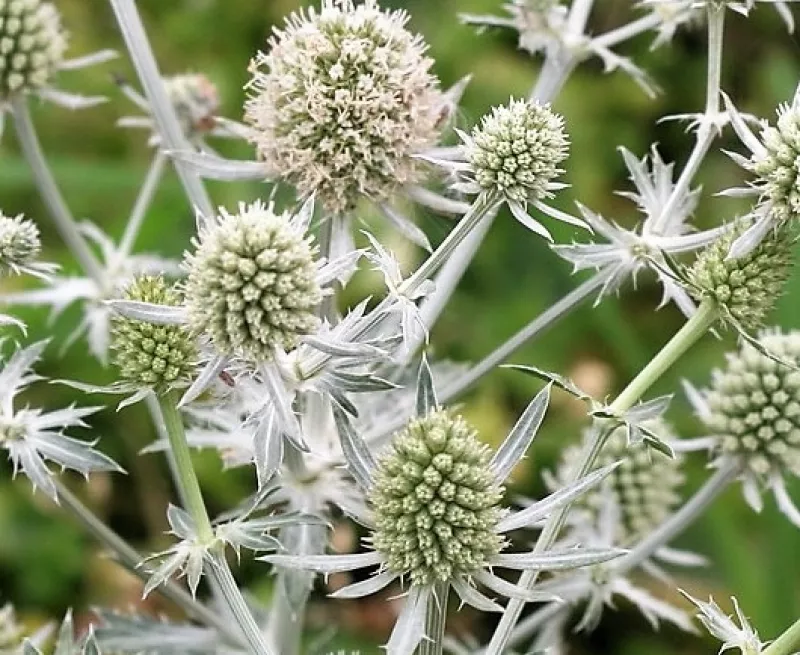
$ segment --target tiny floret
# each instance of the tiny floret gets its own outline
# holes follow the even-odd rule
[[[503,491],[489,467],[491,450],[479,441],[474,430],[460,417],[441,409],[413,420],[395,436],[388,453],[379,461],[369,499],[374,509],[376,526],[373,546],[385,559],[390,570],[401,575],[409,575],[413,585],[423,585],[452,580],[459,574],[469,574],[487,565],[503,546],[503,539],[494,530],[503,513],[499,506]]]
[[[787,226],[773,230],[753,249],[741,257],[731,258],[728,254],[734,241],[748,228],[747,223],[741,223],[703,250],[687,273],[691,292],[697,300],[712,299],[746,330],[756,330],[764,325],[764,320],[779,298],[790,275],[793,264],[792,248],[795,240]]]
[[[679,457],[672,458],[641,443],[629,445],[625,427],[618,427],[610,436],[596,462],[595,468],[601,468],[619,461],[620,465],[609,474],[602,484],[586,493],[578,502],[596,519],[601,516],[606,503],[612,502],[618,515],[618,522],[614,543],[624,546],[635,544],[662,523],[672,512],[681,500],[680,489],[685,479]],[[670,427],[659,418],[645,422],[644,426],[666,443],[672,443],[676,439]],[[558,477],[565,478],[580,455],[580,448],[571,448],[566,451]]]
[[[743,458],[749,470],[762,480],[785,474],[800,476],[800,372],[782,365],[747,343],[738,352],[729,354],[726,369],[716,372],[705,398],[708,409],[703,420],[711,431],[718,436],[717,450],[724,454]],[[796,366],[800,365],[800,332],[781,333],[776,331],[764,334],[759,340],[763,347],[776,357]]]
[[[41,249],[41,245],[38,227],[31,221],[20,215],[13,218],[5,216],[0,211],[0,276],[9,273],[15,273],[33,263],[37,258]]]
[[[192,374],[195,357],[194,337],[181,325],[159,325],[116,315],[112,320],[111,345],[114,363],[119,369],[122,380],[144,388],[152,388],[159,393],[187,381]],[[125,296],[127,300],[174,306],[179,304],[178,294],[166,284],[163,278],[142,276],[134,280],[127,289]]]
[[[558,165],[567,158],[568,150],[568,139],[564,129],[563,118],[551,110],[549,106],[526,101],[512,101],[507,105],[494,108],[491,113],[483,118],[480,125],[475,127],[466,145],[466,156],[473,169],[476,183],[486,191],[493,191],[518,202],[539,201],[551,196],[550,185],[563,170]]]
[[[276,214],[272,208],[257,202],[249,206],[241,205],[238,213],[230,214],[224,210],[204,227],[195,241],[196,251],[186,256],[188,275],[185,300],[190,327],[196,332],[206,334],[220,353],[258,363],[272,360],[277,349],[290,350],[296,346],[301,336],[315,332],[320,324],[314,312],[323,295],[316,279],[315,248],[300,226],[293,222],[290,213]]]
[[[66,35],[62,27],[58,11],[52,3],[39,0],[0,0],[0,101],[16,93],[38,89],[46,85],[53,76],[62,60],[66,49]]]
[[[168,96],[174,107],[181,126],[186,134],[191,135],[207,132],[215,127],[215,117],[219,109],[220,103],[218,91],[215,85],[205,75],[196,73],[188,73],[169,77],[164,80]]]
[[[314,193],[330,212],[345,212],[363,195],[378,201],[385,200],[400,186],[417,182],[421,176],[420,162],[412,156],[435,144],[442,128],[445,103],[436,78],[430,71],[432,60],[425,56],[426,46],[420,37],[406,30],[407,14],[402,11],[382,11],[374,0],[356,4],[351,0],[324,0],[320,10],[301,11],[290,16],[282,30],[276,30],[269,42],[269,53],[258,53],[251,63],[250,97],[245,106],[245,118],[254,130],[252,139],[271,174],[289,181],[305,196]]]

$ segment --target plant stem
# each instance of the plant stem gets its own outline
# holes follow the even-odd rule
[[[142,22],[133,0],[109,0],[116,17],[119,27],[149,103],[152,116],[161,138],[164,150],[183,151],[192,149],[181,128],[173,106],[168,97]],[[176,159],[173,162],[187,196],[194,208],[204,216],[210,218],[214,213],[210,198],[198,175],[186,164]]]
[[[713,501],[735,480],[742,470],[742,463],[735,459],[730,459],[717,469],[684,505],[646,537],[634,546],[631,551],[611,564],[611,574],[623,575],[640,564],[659,548],[666,545],[698,518]]]
[[[132,252],[135,241],[139,233],[148,209],[151,203],[160,180],[163,174],[166,162],[166,156],[162,151],[157,151],[148,170],[145,180],[136,199],[118,249],[118,255],[120,259],[124,259]]]
[[[718,317],[718,308],[714,301],[705,300],[696,312],[650,362],[626,387],[608,409],[611,414],[625,414],[673,363],[704,335]],[[594,426],[592,436],[587,442],[575,467],[571,472],[566,484],[570,484],[585,476],[591,469],[612,430],[599,423]],[[486,652],[489,655],[501,655],[525,604],[522,600],[512,599],[506,607]],[[572,503],[567,503],[549,516],[534,548],[533,553],[543,553],[552,546],[565,522]],[[539,571],[524,571],[517,584],[522,588],[532,589],[538,579]]]
[[[798,619],[764,650],[761,653],[761,655],[790,655],[796,652],[800,644],[800,619]]]
[[[257,655],[272,655],[233,577],[221,546],[216,543],[215,535],[209,519],[192,461],[181,415],[177,407],[179,398],[175,390],[159,395],[159,403],[174,460],[179,483],[183,490],[182,496],[185,500],[186,508],[193,520],[199,541],[208,547],[211,563],[205,567],[207,576],[219,586],[223,599],[250,647],[251,652]]]
[[[72,493],[58,478],[54,478],[60,505],[71,512],[76,517],[92,536],[109,550],[126,569],[144,581],[150,576],[141,564],[144,558],[141,554],[111,529]],[[179,606],[191,617],[218,630],[238,644],[241,640],[241,636],[230,628],[219,616],[210,610],[173,582],[169,581],[155,591]]]
[[[449,583],[438,582],[434,586],[433,593],[427,607],[427,611],[424,638],[418,648],[418,655],[442,655],[446,620],[449,589]]]
[[[86,275],[97,283],[103,280],[103,271],[95,256],[89,248],[76,223],[61,193],[47,164],[31,118],[26,97],[18,96],[12,100],[12,114],[15,128],[22,151],[31,169],[35,183],[60,235],[77,260]]]

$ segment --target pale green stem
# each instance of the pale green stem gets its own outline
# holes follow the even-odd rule
[[[574,35],[579,35],[584,33],[586,25],[595,0],[574,0],[570,9],[567,26],[567,31]]]
[[[705,334],[718,317],[718,307],[712,300],[705,300],[699,307],[697,311],[651,361],[627,386],[608,408],[609,413],[621,415],[628,411],[674,362]],[[588,440],[581,453],[576,465],[571,472],[566,484],[571,484],[589,473],[612,430],[597,423],[593,431],[593,437]],[[526,602],[514,598],[508,603],[487,649],[487,655],[502,655],[513,630]],[[552,546],[565,522],[572,503],[567,503],[549,516],[537,541],[533,553],[541,553],[546,551]],[[539,571],[526,571],[519,577],[518,586],[531,590],[538,579]]]
[[[715,8],[709,5],[708,12],[708,58],[705,112],[697,131],[694,147],[670,195],[653,224],[652,232],[661,233],[681,201],[685,198],[693,179],[706,156],[716,136],[716,129],[712,121],[716,120],[719,112],[725,7]]]
[[[330,260],[334,218],[330,217],[322,222],[319,228],[318,246],[320,257]],[[332,322],[336,319],[336,295],[333,293],[324,297],[319,307],[318,314],[321,318],[327,319]],[[333,289],[337,289],[338,283],[333,282]]]
[[[632,548],[628,554],[614,561],[611,567],[612,574],[623,575],[640,564],[660,548],[666,545],[681,533],[701,515],[706,509],[739,475],[742,471],[742,461],[735,459],[730,459],[720,466],[682,507]]]
[[[653,12],[647,15],[593,38],[591,43],[600,47],[611,48],[642,33],[654,28],[661,24],[662,20],[658,13]]]
[[[800,649],[800,619],[799,619],[788,628],[774,641],[765,649],[761,653],[761,655],[791,655]]]
[[[161,146],[166,150],[177,151],[186,151],[192,148],[182,130],[173,106],[169,99],[142,22],[133,0],[109,0],[113,10],[133,64],[137,72],[149,104],[152,117],[162,140]],[[197,211],[207,218],[213,216],[214,212],[210,197],[196,172],[187,164],[176,159],[173,163],[189,200]]]
[[[445,582],[435,583],[427,608],[425,628],[425,637],[419,646],[417,651],[418,655],[442,655],[447,613],[447,609],[449,590],[449,584]]]
[[[166,157],[162,151],[157,151],[149,168],[144,182],[136,199],[118,249],[118,255],[120,259],[124,259],[131,253],[142,226],[144,219],[151,204],[159,183],[163,174],[166,162]]]
[[[150,578],[146,568],[141,566],[144,558],[141,554],[111,529],[75,496],[58,478],[54,478],[60,505],[71,512],[83,525],[90,534],[108,549],[125,568],[144,581]],[[188,616],[214,628],[237,643],[241,642],[241,635],[234,631],[215,613],[210,610],[173,582],[169,581],[154,591],[172,601],[186,612]]]
[[[205,567],[206,573],[219,587],[222,597],[248,644],[252,653],[256,655],[271,655],[258,626],[249,609],[232,575],[221,545],[216,543],[215,535],[204,503],[198,480],[194,469],[181,415],[177,407],[179,398],[174,390],[159,396],[159,403],[174,460],[178,481],[183,491],[187,511],[193,519],[198,540],[209,548],[211,563]]]
[[[75,256],[86,275],[97,283],[103,281],[103,271],[95,256],[89,248],[74,219],[58,187],[44,157],[30,114],[26,98],[18,95],[12,101],[12,114],[15,128],[22,151],[31,169],[35,183],[60,235],[70,250]]]

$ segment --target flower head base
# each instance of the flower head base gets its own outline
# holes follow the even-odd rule
[[[773,126],[766,125],[761,132],[761,140],[765,149],[753,154],[751,158],[751,169],[760,179],[759,187],[770,204],[770,210],[777,219],[783,221],[800,215],[800,104],[783,105],[779,110],[777,124]]]
[[[39,0],[0,0],[0,99],[8,97],[16,93],[37,89],[45,86],[56,71],[63,58],[66,47],[66,35],[61,26],[59,14],[53,4]]]
[[[763,326],[765,318],[774,306],[790,274],[793,263],[792,248],[795,239],[787,227],[771,230],[757,246],[741,257],[733,258],[728,256],[732,245],[748,227],[745,222],[730,230],[700,253],[693,265],[687,272],[692,293],[697,300],[712,299],[746,330],[755,330]]]
[[[568,155],[568,140],[564,130],[562,117],[550,110],[549,106],[523,101],[512,101],[508,105],[494,108],[491,114],[483,118],[480,126],[475,127],[467,144],[467,157],[474,170],[475,181],[484,190],[497,192],[510,199],[520,202],[541,200],[550,196],[550,184],[563,170],[557,167]]]
[[[489,466],[492,451],[478,441],[475,431],[461,418],[442,409],[410,422],[395,438],[388,454],[379,461],[370,498],[375,514],[374,548],[383,555],[391,572],[410,575],[412,584],[422,585],[451,580],[458,574],[467,574],[484,567],[503,547],[503,539],[494,530],[503,513],[498,506],[504,489],[497,484]]]
[[[121,316],[115,316],[112,321],[111,349],[114,353],[114,362],[119,369],[122,380],[144,388],[151,388],[160,392],[184,381],[192,374],[195,357],[195,346],[193,337],[180,325],[158,325]],[[179,305],[179,297],[161,278],[143,276],[136,279],[127,289],[126,299],[163,305]]]
[[[313,312],[323,296],[316,279],[315,250],[309,239],[288,214],[276,214],[271,207],[256,203],[248,206],[242,205],[238,214],[222,213],[202,229],[196,242],[196,252],[187,255],[188,279],[186,285],[186,302],[190,327],[196,332],[207,334],[220,353],[258,362],[271,361],[277,349],[289,350],[296,346],[301,336],[318,330],[319,320]]]
[[[0,213],[0,275],[9,272],[16,272],[25,268],[34,262],[40,253],[41,245],[38,227],[31,221],[21,215],[11,218]]]
[[[185,133],[190,135],[209,131],[215,127],[215,116],[218,112],[220,103],[217,88],[205,75],[188,73],[165,78],[165,86],[169,97],[175,109],[181,126]]]
[[[663,522],[681,500],[678,489],[684,481],[680,459],[669,457],[649,447],[644,442],[629,446],[625,427],[621,426],[612,433],[596,462],[596,469],[620,461],[620,465],[610,473],[602,485],[585,494],[579,502],[589,509],[593,517],[600,516],[606,502],[612,501],[619,516],[614,543],[624,546],[636,543]],[[676,439],[669,426],[659,419],[645,422],[645,426],[668,444]],[[579,449],[571,448],[566,451],[562,467],[565,476],[579,455]]]
[[[703,418],[708,427],[719,437],[717,449],[724,454],[743,457],[749,470],[761,479],[786,472],[800,477],[800,373],[778,363],[747,343],[739,352],[728,355],[728,364],[725,370],[715,372],[711,387],[706,393],[707,412]],[[786,362],[800,365],[800,332],[795,331],[788,333],[773,332],[764,335],[758,340],[768,351]]]
[[[259,53],[249,66],[253,77],[248,86],[253,92],[245,107],[245,119],[254,129],[253,141],[270,171],[292,183],[304,196],[314,193],[329,211],[342,212],[353,206],[360,195],[383,201],[399,186],[416,182],[420,176],[420,163],[411,156],[436,143],[441,128],[444,100],[435,77],[429,71],[432,61],[424,55],[426,47],[421,38],[406,30],[407,15],[403,11],[383,12],[373,0],[356,5],[352,0],[323,0],[322,9],[292,14],[283,30],[277,30],[270,40],[270,53]]]

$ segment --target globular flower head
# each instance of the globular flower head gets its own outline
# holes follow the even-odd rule
[[[66,47],[66,35],[62,27],[57,9],[52,3],[39,0],[0,0],[0,100],[16,93],[33,90],[45,86],[56,71],[63,58]]]
[[[315,247],[288,213],[276,214],[272,208],[258,202],[248,206],[241,205],[238,213],[230,214],[222,210],[221,215],[204,226],[195,242],[195,252],[186,256],[188,272],[185,301],[188,311],[189,326],[196,332],[207,334],[218,352],[257,362],[271,361],[277,349],[289,350],[296,346],[301,336],[315,332],[319,326],[319,320],[313,312],[323,296],[316,278]]]
[[[374,549],[382,554],[390,570],[399,574],[409,574],[413,584],[425,585],[438,581],[448,581],[460,574],[467,574],[484,567],[503,547],[503,539],[494,530],[503,513],[499,506],[503,491],[489,467],[492,451],[478,441],[475,431],[460,417],[443,410],[437,410],[412,421],[396,435],[389,451],[378,463],[369,499],[374,509],[376,526],[373,537]]]
[[[771,211],[778,220],[787,220],[800,215],[800,102],[790,105],[784,105],[779,109],[776,126],[765,125],[759,137],[764,147],[751,155],[750,168],[760,178],[758,186],[770,204]]]
[[[474,128],[466,146],[466,156],[474,171],[475,180],[480,187],[488,191],[494,191],[519,202],[543,199],[550,196],[550,183],[563,171],[558,166],[568,155],[568,141],[563,125],[563,118],[547,106],[525,101],[512,101],[508,105],[496,107]]]
[[[190,135],[209,131],[215,127],[215,116],[219,109],[220,104],[219,95],[216,87],[206,75],[195,73],[187,73],[169,77],[164,80],[168,96],[174,107],[180,123],[185,133]]]
[[[600,517],[606,503],[612,502],[618,517],[618,522],[614,542],[623,546],[636,543],[663,522],[681,501],[679,490],[684,481],[680,459],[670,457],[649,447],[645,443],[629,444],[625,426],[621,426],[612,433],[597,460],[595,468],[601,468],[620,461],[619,466],[610,473],[602,485],[586,493],[579,501],[591,514],[594,519]],[[644,426],[666,443],[674,442],[675,438],[670,427],[659,418],[644,422]],[[571,448],[566,451],[558,477],[565,479],[581,453],[579,448]]]
[[[436,143],[441,128],[446,104],[430,69],[432,62],[426,55],[423,40],[406,29],[407,13],[383,11],[371,0],[356,5],[352,0],[324,0],[321,9],[293,14],[282,30],[277,30],[269,42],[270,52],[257,54],[249,67],[253,76],[248,86],[253,93],[245,105],[245,120],[254,128],[252,139],[271,173],[292,183],[303,195],[315,194],[330,212],[344,212],[362,195],[383,201],[399,186],[416,182],[420,177],[419,162],[411,156]]]
[[[159,325],[117,315],[112,319],[111,347],[115,365],[119,368],[121,380],[145,388],[152,388],[157,391],[164,391],[190,378],[196,357],[194,337],[181,325]],[[166,284],[163,278],[143,276],[135,279],[127,289],[125,296],[127,300],[175,306],[179,304],[178,294]]]
[[[702,417],[707,426],[718,438],[718,449],[721,453],[743,458],[749,470],[761,478],[789,473],[800,477],[800,372],[783,365],[759,351],[752,345],[746,343],[738,352],[729,354],[726,369],[715,372],[711,386],[705,397],[707,410]],[[768,352],[791,364],[800,365],[800,332],[781,333],[776,331],[764,335],[758,340]]]
[[[697,300],[712,299],[746,330],[754,330],[763,326],[766,315],[770,312],[790,275],[793,262],[792,247],[795,240],[787,227],[771,230],[761,242],[746,254],[735,258],[728,256],[732,245],[748,227],[745,222],[727,232],[701,252],[687,274],[692,293]]]
[[[9,272],[16,272],[33,263],[39,255],[41,247],[38,227],[31,221],[20,215],[13,218],[4,215],[0,211],[0,275]]]

